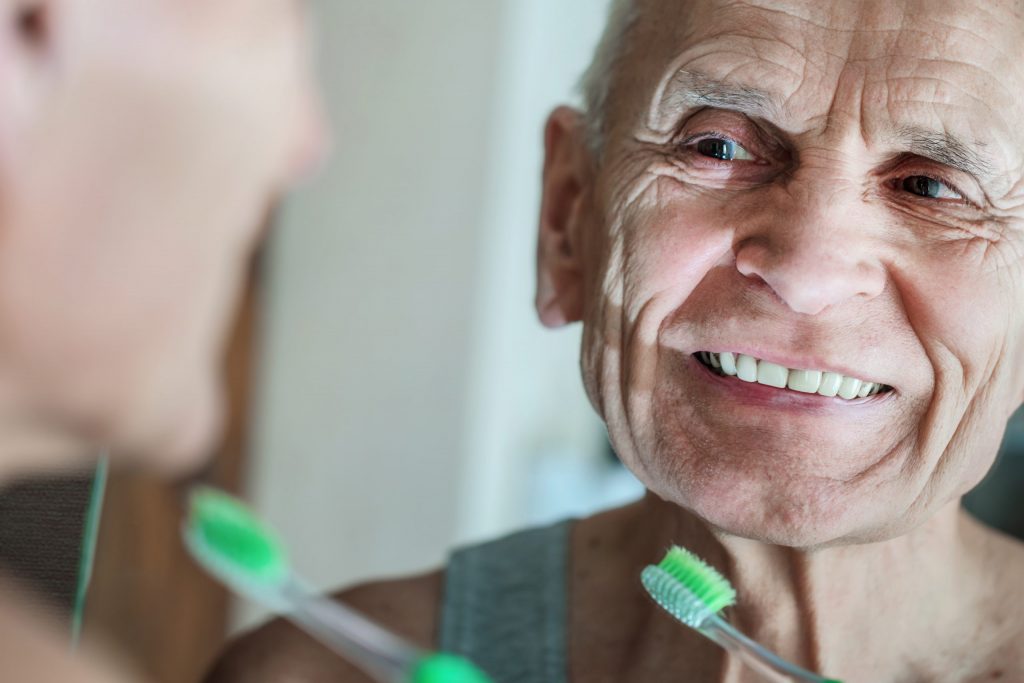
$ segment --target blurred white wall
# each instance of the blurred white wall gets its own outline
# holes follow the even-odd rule
[[[555,104],[573,99],[575,81],[589,60],[605,17],[605,3],[592,0],[435,0],[429,2],[324,0],[316,6],[321,72],[337,137],[334,160],[324,174],[286,203],[270,253],[268,308],[249,493],[258,509],[279,528],[293,550],[293,563],[319,586],[332,587],[372,576],[402,574],[440,564],[452,544],[491,536],[548,516],[587,510],[588,492],[558,485],[565,472],[587,471],[602,447],[602,427],[584,398],[577,370],[578,330],[544,332],[533,315],[534,242],[545,115]],[[258,615],[243,610],[238,623],[249,623]]]
[[[561,103],[576,103],[576,84],[590,60],[605,19],[605,3],[592,0],[511,0],[507,4],[499,55],[496,102],[491,131],[491,149],[478,275],[481,294],[476,308],[474,361],[469,379],[467,441],[459,535],[463,540],[485,537],[534,520],[527,506],[539,460],[553,458],[582,459],[601,450],[602,428],[584,396],[578,370],[579,329],[548,331],[539,326],[533,307],[537,216],[539,211],[543,124],[551,109]]]

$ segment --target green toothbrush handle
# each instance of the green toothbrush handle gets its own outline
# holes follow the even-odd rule
[[[440,653],[428,654],[416,665],[409,678],[407,683],[492,683],[491,679],[466,659],[455,655]]]
[[[294,578],[281,589],[289,608],[283,614],[316,638],[378,681],[385,683],[491,683],[490,679],[466,659],[455,655],[425,651],[404,640],[353,609],[317,594]]]

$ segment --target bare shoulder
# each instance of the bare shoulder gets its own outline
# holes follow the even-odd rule
[[[205,679],[206,683],[255,683],[287,681],[297,683],[371,683],[369,679],[346,662],[283,619],[276,619],[228,644]],[[443,585],[444,571],[440,570],[428,574],[394,580],[372,582],[334,593],[332,597],[347,604],[418,645],[431,648],[436,640],[436,625]]]

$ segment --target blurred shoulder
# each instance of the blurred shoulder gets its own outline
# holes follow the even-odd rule
[[[255,683],[287,681],[297,683],[371,683],[370,679],[288,622],[279,618],[241,636],[229,645],[217,660],[205,679],[206,683]],[[334,593],[331,597],[343,602],[414,643],[424,647],[434,647],[445,572],[439,570],[426,574],[399,579],[370,582]]]
[[[5,577],[0,577],[0,681],[44,683],[139,683],[142,679],[129,674],[105,652],[98,651],[87,644],[84,656],[72,656],[68,646],[67,630],[41,605],[29,599],[24,587],[12,585]]]

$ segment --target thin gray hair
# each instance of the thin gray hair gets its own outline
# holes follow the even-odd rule
[[[587,144],[596,157],[600,157],[608,130],[608,109],[617,69],[625,54],[629,34],[638,17],[637,0],[611,0],[608,21],[590,64],[580,80],[579,86],[583,99]]]

